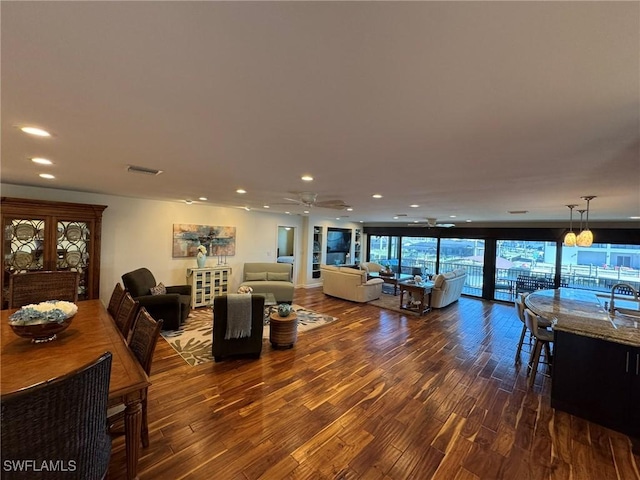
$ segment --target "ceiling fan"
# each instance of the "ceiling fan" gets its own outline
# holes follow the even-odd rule
[[[341,210],[351,207],[340,200],[333,200],[317,201],[317,194],[312,192],[298,192],[297,194],[298,198],[284,198],[284,200],[308,207],[315,207]],[[289,204],[279,204],[282,205],[291,205]]]
[[[436,218],[426,218],[426,219],[411,223],[407,224],[410,226],[417,227],[423,227],[434,228],[432,227],[447,228],[453,227],[456,225],[452,223],[438,223]]]

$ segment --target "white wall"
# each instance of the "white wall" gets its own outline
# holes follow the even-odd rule
[[[227,226],[236,226],[236,256],[227,257],[227,262],[232,268],[231,291],[235,291],[241,282],[243,263],[248,262],[276,262],[278,225],[295,226],[297,231],[302,231],[303,217],[280,214],[258,212],[200,204],[187,205],[179,202],[160,201],[51,189],[0,184],[1,196],[106,205],[103,215],[100,294],[101,298],[106,304],[116,282],[121,281],[121,275],[140,267],[147,267],[152,271],[157,281],[167,285],[184,284],[186,280],[186,269],[197,266],[195,258],[172,258],[172,234],[173,224],[193,224]],[[301,258],[302,251],[301,244],[302,235],[296,235],[295,258]],[[215,266],[218,259],[209,257],[206,266]],[[304,283],[299,281],[296,277],[295,284]]]

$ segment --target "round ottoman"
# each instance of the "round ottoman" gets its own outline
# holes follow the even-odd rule
[[[286,317],[281,317],[276,311],[270,315],[270,341],[273,348],[292,348],[297,339],[297,326],[298,322],[297,315],[294,311]]]

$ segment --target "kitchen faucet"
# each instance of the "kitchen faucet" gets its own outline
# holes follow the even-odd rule
[[[609,307],[609,314],[615,314],[614,296],[616,288],[621,287],[625,287],[630,290],[633,294],[635,300],[640,300],[640,296],[638,291],[634,287],[627,283],[617,283],[612,286],[611,291]]]

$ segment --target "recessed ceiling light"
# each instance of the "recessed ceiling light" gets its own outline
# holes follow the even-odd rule
[[[303,175],[301,178],[301,180],[308,182],[310,182],[314,180],[314,178],[310,175]]]
[[[382,198],[384,197],[380,194],[373,194],[372,197],[378,199]]]
[[[628,218],[633,219],[635,219],[633,220],[640,219],[640,216],[632,216]]]
[[[33,127],[21,127],[21,130],[26,133],[37,136],[44,137],[50,137],[51,135],[50,133],[42,129],[37,128]]]
[[[400,218],[398,216],[394,216],[393,218],[394,220]]]
[[[353,209],[354,208],[350,207],[345,210],[349,211],[353,211]]]
[[[202,201],[206,201],[209,199],[206,197],[199,197],[199,200]]]
[[[263,208],[268,209],[271,207],[268,205],[264,205]]]
[[[303,212],[304,214],[308,214],[311,212],[308,210],[304,210]]]
[[[53,175],[45,173],[42,173],[38,175],[41,176],[39,177],[46,179],[53,179],[56,177]]]
[[[247,193],[246,190],[240,188],[236,190],[236,193],[240,194],[244,194]]]
[[[291,213],[289,211],[285,211],[285,214],[290,215]]]
[[[470,223],[473,221],[471,219],[467,219],[466,222],[466,223]]]
[[[360,220],[359,223],[364,223],[364,221],[362,220]]]
[[[336,217],[336,220],[340,220],[340,217]]]
[[[38,164],[47,165],[52,165],[53,163],[52,161],[44,158],[31,158],[31,161]]]
[[[412,208],[417,208],[420,206],[417,204],[413,204],[409,206]]]
[[[452,218],[456,218],[457,216],[455,215],[451,215],[448,217]]]

